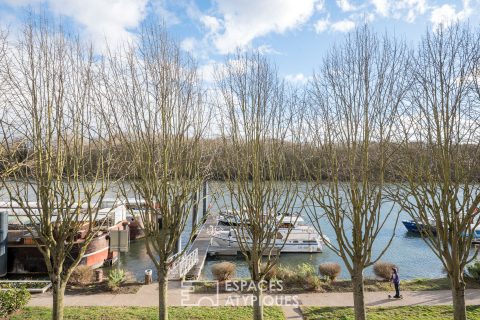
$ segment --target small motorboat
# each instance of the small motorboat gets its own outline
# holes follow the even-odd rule
[[[428,231],[432,232],[434,235],[436,232],[436,224],[435,220],[431,218],[429,221],[428,225],[422,224],[423,223],[418,223],[414,220],[403,220],[402,222],[408,232],[417,233]]]

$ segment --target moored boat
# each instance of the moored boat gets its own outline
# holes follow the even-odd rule
[[[272,247],[283,253],[311,253],[322,252],[324,243],[329,240],[325,237],[323,237],[311,226],[305,225],[302,217],[297,213],[292,215],[278,215],[277,222],[279,225],[278,231]],[[211,251],[215,251],[218,248],[230,248],[234,250],[240,247],[239,242],[244,244],[251,245],[252,243],[250,239],[246,238],[238,240],[236,236],[238,228],[242,228],[242,225],[248,224],[248,221],[241,222],[241,219],[236,219],[232,212],[220,214],[218,220],[220,226],[226,226],[229,228],[221,227],[211,231],[212,236]]]
[[[427,225],[417,222],[414,220],[403,220],[402,222],[408,232],[416,233],[420,233],[424,231],[429,231],[435,234],[436,232],[436,224],[434,219],[429,219],[429,224]]]
[[[9,222],[8,226],[7,249],[7,269],[8,273],[46,273],[47,271],[43,256],[37,247],[36,234],[27,230],[23,225],[31,223],[19,205],[12,203],[5,203],[0,203],[0,210],[8,213]],[[80,265],[87,265],[93,268],[102,267],[106,262],[110,264],[117,259],[117,253],[110,250],[109,230],[125,227],[126,209],[124,205],[113,205],[106,202],[99,208],[95,223],[97,225],[94,237],[88,245],[80,261]],[[70,254],[65,263],[68,264],[78,257],[80,248],[85,241],[86,231],[89,222],[85,222],[85,230],[81,229],[73,238],[74,245]],[[40,212],[40,208],[36,207],[36,203],[29,203],[28,205],[32,212]],[[56,220],[54,215],[52,221]]]

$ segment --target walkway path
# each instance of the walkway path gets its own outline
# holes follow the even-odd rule
[[[64,301],[66,306],[131,306],[146,307],[158,305],[158,284],[154,284],[141,287],[136,294],[103,294],[81,295],[66,295]],[[301,319],[300,311],[291,304],[298,300],[298,305],[311,306],[353,306],[353,298],[352,293],[310,293],[265,295],[265,305],[274,301],[278,304],[282,305],[287,319]],[[235,305],[245,305],[251,303],[251,295],[234,293],[208,294],[191,293],[185,288],[180,288],[179,282],[171,282],[169,288],[169,305],[174,306],[203,305],[201,306],[222,305],[230,306]],[[402,292],[404,299],[399,300],[387,298],[388,292],[365,292],[365,301],[367,306],[384,306],[421,305],[447,305],[452,304],[450,290],[438,290],[436,291],[424,291]],[[52,301],[50,293],[32,295],[29,306],[43,306],[50,307]],[[480,305],[480,289],[466,291],[466,304],[471,305]]]

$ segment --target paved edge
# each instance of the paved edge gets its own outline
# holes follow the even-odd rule
[[[304,318],[300,306],[282,306],[282,310],[284,314],[286,320],[303,320]]]

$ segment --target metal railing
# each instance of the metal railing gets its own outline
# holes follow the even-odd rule
[[[183,279],[188,272],[198,263],[198,248],[197,248],[190,252],[186,255],[180,258],[171,265],[169,272],[169,279],[174,280]]]

